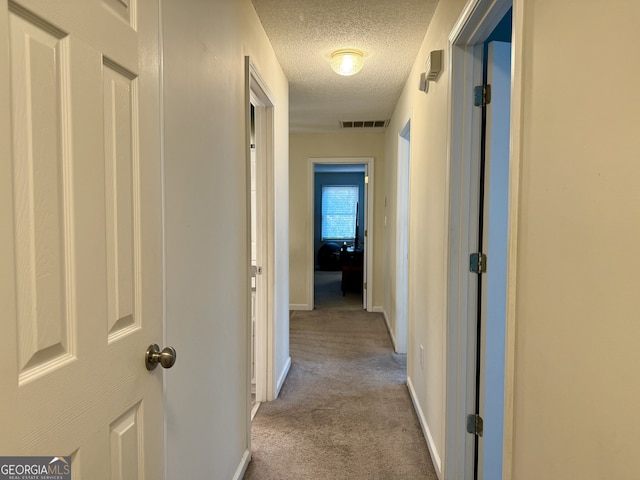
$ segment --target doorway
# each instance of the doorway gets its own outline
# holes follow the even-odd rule
[[[345,296],[353,291],[362,292],[361,305],[363,309],[371,311],[372,298],[370,294],[372,285],[372,238],[371,233],[373,222],[373,157],[350,157],[346,158],[309,158],[309,226],[308,235],[310,247],[309,269],[310,275],[309,281],[310,289],[311,309],[315,308],[316,271],[321,270],[320,261],[328,258],[335,269],[340,272],[340,291],[335,293]],[[343,195],[345,200],[336,203],[349,206],[350,213],[346,215],[336,212],[342,218],[351,217],[351,223],[344,226],[349,232],[336,234],[323,232],[323,224],[322,197],[325,196],[325,206],[330,203],[332,193]],[[334,178],[324,183],[317,183],[316,174]],[[347,180],[347,174],[352,178],[358,178],[361,180]],[[325,210],[325,221],[331,216]],[[340,176],[346,180],[336,179],[336,175]]]
[[[314,256],[315,260],[314,273],[314,309],[363,309],[364,284],[363,277],[365,214],[364,202],[365,196],[365,164],[316,164],[314,170]]]
[[[273,345],[269,334],[273,329],[273,158],[274,115],[272,98],[266,85],[247,56],[246,61],[246,76],[248,80],[247,119],[247,191],[248,229],[250,253],[248,302],[249,310],[248,330],[249,334],[248,358],[250,385],[250,410],[252,419],[261,402],[273,399],[275,390],[273,370]]]
[[[484,154],[481,158],[479,213],[478,251],[490,258],[491,264],[481,276],[478,286],[478,316],[476,340],[476,412],[483,418],[485,426],[482,436],[476,436],[477,446],[474,461],[475,478],[501,478],[503,459],[502,451],[504,416],[504,376],[505,362],[508,216],[509,140],[511,77],[511,11],[509,11],[484,44],[483,62],[484,70],[484,83],[491,86],[491,99],[484,108]]]
[[[396,281],[395,304],[395,348],[397,353],[407,353],[408,295],[408,257],[409,247],[408,243],[409,225],[410,174],[410,120],[399,134],[399,146],[397,172],[397,189],[396,196],[397,200],[396,219]]]
[[[452,70],[450,165],[450,208],[448,330],[448,359],[447,394],[453,407],[447,411],[447,447],[452,454],[447,459],[447,473],[453,478],[480,479],[502,478],[508,467],[510,417],[504,413],[509,406],[510,388],[506,380],[509,369],[507,288],[513,286],[508,275],[508,255],[510,228],[517,211],[510,201],[515,196],[509,191],[513,184],[511,133],[519,120],[511,114],[512,85],[519,76],[511,70],[512,13],[510,0],[490,2],[470,0],[449,38]]]

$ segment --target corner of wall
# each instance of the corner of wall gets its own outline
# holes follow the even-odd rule
[[[289,356],[286,361],[284,367],[279,376],[276,385],[274,396],[273,400],[277,399],[288,374],[291,366],[291,357]]]
[[[237,469],[232,478],[232,480],[242,480],[249,464],[251,460],[251,453],[249,449],[246,449],[241,459]]]
[[[393,349],[397,352],[397,343],[395,335],[391,327],[388,315],[384,307],[379,306],[375,306],[372,308],[372,312],[377,313],[382,313],[384,318],[385,324],[393,345]]]

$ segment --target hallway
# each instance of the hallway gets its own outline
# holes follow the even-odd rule
[[[244,478],[248,480],[325,479],[437,479],[406,385],[406,356],[394,354],[382,315],[354,309],[320,309],[310,312],[297,311],[292,314],[290,328],[292,366],[278,400],[261,405],[252,425],[252,459]]]

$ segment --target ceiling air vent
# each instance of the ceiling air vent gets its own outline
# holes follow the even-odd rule
[[[340,121],[340,128],[346,129],[355,128],[384,128],[388,126],[390,120],[377,120],[373,121]]]

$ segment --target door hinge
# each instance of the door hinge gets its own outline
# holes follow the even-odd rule
[[[491,103],[491,85],[487,84],[488,85],[482,85],[474,87],[474,105],[477,106],[483,107]]]
[[[480,274],[482,273],[486,273],[487,269],[487,256],[482,253],[474,253],[470,255],[470,271],[476,273]]]
[[[369,183],[369,177],[367,174],[364,179],[364,183],[367,184]]]
[[[254,277],[262,274],[263,270],[261,266],[253,266],[252,264],[251,269],[251,276]]]
[[[364,236],[367,237],[368,235],[368,230],[365,230],[364,232]]]
[[[367,288],[367,282],[364,282],[363,287],[366,291]]]
[[[468,414],[467,417],[467,432],[473,434],[480,436],[483,436],[483,420],[481,416],[476,414]]]

